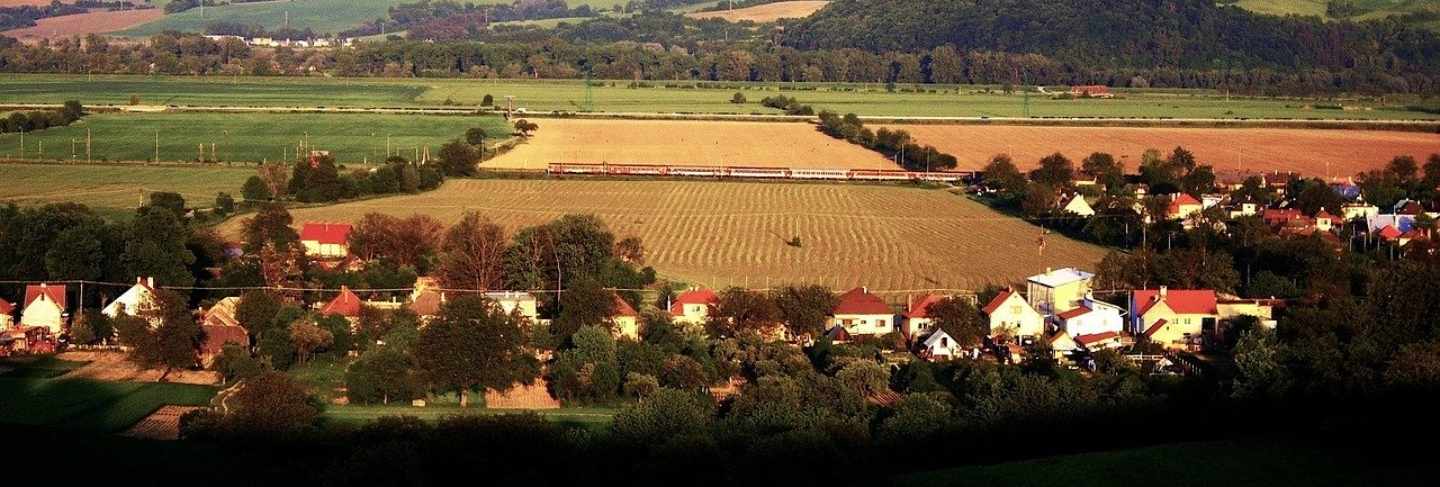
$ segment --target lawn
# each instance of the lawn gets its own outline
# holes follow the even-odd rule
[[[193,161],[199,157],[199,144],[205,144],[205,159],[211,159],[212,147],[221,162],[250,162],[292,160],[298,145],[308,137],[310,148],[330,151],[340,164],[374,163],[385,159],[387,148],[409,159],[427,146],[434,155],[444,143],[462,136],[468,128],[482,127],[492,134],[508,135],[511,129],[501,117],[492,116],[363,114],[234,113],[186,113],[92,113],[73,125],[25,134],[24,158],[71,159],[73,155],[84,161],[84,142],[89,131],[94,161],[154,161],[157,151],[160,162]],[[19,155],[19,134],[0,134],[0,157],[14,158]]]
[[[1267,439],[1174,444],[1116,451],[1089,453],[994,465],[961,467],[901,476],[893,479],[893,485],[910,487],[966,485],[971,486],[1062,486],[1069,487],[1156,486],[1178,487],[1187,486],[1266,487],[1280,485],[1368,485],[1426,485],[1430,469],[1414,466],[1372,465],[1359,458],[1363,453],[1349,450],[1343,445],[1322,445]]]
[[[377,406],[348,405],[328,407],[324,415],[327,419],[339,425],[360,425],[387,416],[412,416],[428,421],[434,421],[446,416],[465,415],[489,415],[533,412],[550,421],[593,429],[609,428],[618,409],[610,408],[567,408],[547,410],[524,410],[490,409],[479,407],[463,409],[456,406],[432,406],[420,408],[403,405]]]
[[[215,387],[165,383],[113,382],[56,378],[57,372],[80,366],[51,359],[42,359],[28,363],[7,362],[5,366],[15,368],[0,376],[0,424],[37,426],[108,433],[118,432],[134,424],[163,405],[207,405],[216,392]]]
[[[229,192],[238,199],[243,181],[256,173],[253,168],[149,166],[132,165],[34,164],[0,163],[0,179],[6,183],[0,185],[0,204],[13,203],[25,205],[71,202],[84,204],[107,216],[120,217],[130,214],[141,204],[143,193],[158,191],[179,192],[191,207],[211,207],[217,192]]]
[[[59,103],[72,98],[88,104],[126,104],[131,94],[140,95],[142,104],[261,106],[279,107],[310,106],[382,107],[441,106],[447,100],[466,106],[478,106],[487,93],[503,106],[507,96],[513,96],[515,105],[534,111],[581,111],[587,109],[585,81],[559,80],[379,79],[172,77],[48,75],[0,75],[0,103]],[[1025,117],[1027,98],[1019,93],[1006,95],[988,86],[901,85],[892,93],[879,84],[646,82],[648,87],[630,87],[630,81],[596,81],[590,89],[596,111],[613,112],[780,114],[778,110],[760,106],[761,98],[783,94],[822,109],[876,116]],[[1235,97],[1204,90],[1123,90],[1117,99],[1061,100],[1038,94],[1029,96],[1029,116],[1038,117],[1260,118],[1333,119],[1440,119],[1440,115],[1403,110],[1404,101],[1375,102],[1354,100],[1326,101],[1346,106],[1346,110],[1313,109],[1314,101]],[[748,98],[745,104],[731,104],[730,99],[738,90]]]

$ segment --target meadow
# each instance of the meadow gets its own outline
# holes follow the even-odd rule
[[[113,33],[120,36],[147,37],[169,30],[188,32],[202,32],[207,24],[218,21],[262,26],[268,30],[280,28],[287,24],[294,29],[311,29],[319,34],[335,33],[358,26],[363,22],[385,17],[388,7],[406,2],[399,0],[307,0],[299,2],[275,2],[243,3],[206,7],[203,12],[198,8],[175,14],[167,15],[161,19]]]
[[[0,75],[0,103],[59,103],[73,98],[87,104],[126,104],[132,93],[141,96],[141,103],[197,106],[340,107],[380,107],[441,106],[447,101],[476,108],[489,93],[500,106],[512,95],[516,106],[542,112],[588,110],[584,80],[524,80],[212,77],[146,76]],[[991,86],[899,85],[893,93],[880,84],[774,83],[651,81],[632,88],[630,81],[596,81],[591,88],[594,111],[723,114],[781,114],[777,110],[759,105],[763,97],[785,94],[817,108],[866,116],[924,117],[1026,117],[1026,97],[1021,93],[1006,94]],[[1122,90],[1119,98],[1061,100],[1034,93],[1028,99],[1030,117],[1252,118],[1319,119],[1440,119],[1440,115],[1406,110],[1404,99],[1324,101],[1227,96],[1206,90]],[[745,104],[730,103],[736,91],[748,98]],[[1345,110],[1313,108],[1317,104],[1346,106]]]
[[[119,432],[136,423],[163,405],[207,405],[216,392],[214,387],[168,383],[106,382],[88,380],[44,377],[45,373],[29,373],[30,364],[10,362],[6,365],[15,369],[0,376],[0,423],[16,425],[39,426],[104,433]],[[43,359],[37,366],[43,371],[58,367],[49,359]]]
[[[596,214],[620,237],[639,236],[645,244],[647,261],[665,278],[718,288],[730,286],[760,287],[790,283],[817,283],[840,289],[861,286],[887,291],[940,288],[975,289],[991,284],[1010,284],[1051,267],[1078,266],[1091,269],[1105,253],[1102,248],[1053,235],[1045,236],[1046,247],[1040,248],[1041,229],[948,191],[889,185],[762,183],[758,182],[547,180],[449,180],[439,189],[423,194],[385,198],[291,211],[297,225],[307,221],[355,221],[371,211],[400,216],[423,213],[451,225],[467,211],[478,212],[511,230],[547,222],[566,214]],[[243,218],[234,218],[220,226],[223,235],[237,237]],[[887,295],[898,303],[905,299],[903,291]],[[793,246],[786,242],[798,236],[801,245]]]
[[[158,161],[194,161],[200,158],[199,145],[205,144],[205,159],[229,162],[252,162],[292,160],[301,141],[307,139],[311,148],[330,151],[340,164],[374,163],[386,159],[387,149],[411,160],[428,146],[433,156],[445,142],[462,136],[468,128],[481,127],[500,140],[509,136],[512,128],[499,116],[277,113],[93,113],[72,125],[25,134],[24,159],[85,160],[84,144],[88,129],[91,140],[92,161],[155,161],[158,140]],[[17,158],[21,155],[19,134],[0,134],[0,157]]]
[[[151,166],[129,165],[40,164],[0,163],[0,179],[6,183],[0,185],[0,204],[38,205],[52,203],[71,202],[84,204],[106,216],[123,219],[134,212],[147,192],[163,191],[179,192],[192,207],[211,207],[217,192],[228,192],[238,200],[243,181],[256,173],[253,168]]]

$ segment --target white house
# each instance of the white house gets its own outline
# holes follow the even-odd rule
[[[1055,270],[1047,269],[1046,273],[1030,277],[1027,281],[1027,296],[1032,307],[1043,316],[1052,316],[1056,313],[1074,308],[1090,291],[1094,274],[1073,268],[1066,268]]]
[[[1094,216],[1095,212],[1083,196],[1079,194],[1075,194],[1063,202],[1061,206],[1062,212],[1068,213],[1084,217]]]
[[[863,287],[854,289],[841,295],[827,326],[827,330],[840,327],[849,335],[883,335],[896,331],[895,316],[887,303]]]
[[[670,304],[669,312],[675,322],[691,324],[704,324],[718,303],[718,297],[714,291],[707,289],[693,289],[679,294]]]
[[[1059,329],[1073,337],[1088,335],[1095,335],[1110,332],[1118,333],[1122,331],[1125,325],[1123,308],[1102,301],[1094,300],[1092,296],[1087,295],[1083,302],[1075,308],[1056,315],[1057,325]]]
[[[28,285],[26,289],[23,313],[20,322],[21,326],[47,328],[53,334],[57,335],[63,331],[66,305],[66,286],[62,284],[54,284],[43,283],[36,285]]]
[[[10,328],[13,323],[14,305],[1,297],[0,299],[0,330],[4,330]]]
[[[348,237],[352,230],[352,226],[347,224],[315,223],[305,223],[300,233],[300,240],[305,249],[306,255],[319,258],[330,258],[339,259],[349,256]]]
[[[931,360],[949,360],[959,356],[963,349],[954,339],[943,330],[937,329],[935,332],[930,334],[923,342],[919,352],[920,356],[924,357]]]
[[[989,329],[992,336],[1002,330],[1007,330],[1015,336],[1038,336],[1044,333],[1045,318],[1028,303],[1014,289],[1006,288],[980,310],[986,315],[989,321]]]
[[[636,341],[640,340],[639,313],[628,303],[617,294],[613,295],[615,306],[614,312],[610,318],[613,328],[613,333],[616,338],[629,338]]]
[[[137,277],[136,282],[133,286],[102,309],[102,314],[113,319],[122,315],[129,316],[136,316],[140,310],[153,305],[154,295],[154,277]]]
[[[516,313],[534,323],[538,321],[538,305],[537,300],[533,294],[527,292],[505,291],[489,292],[484,294],[485,298],[497,304],[506,314]]]
[[[929,310],[931,306],[944,300],[944,296],[928,293],[914,299],[910,299],[905,313],[902,331],[908,339],[912,339],[924,335],[930,328],[933,321]]]

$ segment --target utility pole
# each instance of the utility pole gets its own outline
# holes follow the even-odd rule
[[[86,147],[87,163],[92,162],[92,151],[91,153],[92,146],[91,129],[87,126]]]
[[[19,145],[19,159],[24,159],[24,139],[25,133],[23,130],[20,132]]]
[[[158,129],[155,133],[154,146],[154,162],[157,163],[159,162],[159,142]]]

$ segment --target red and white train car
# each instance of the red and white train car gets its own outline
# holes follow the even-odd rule
[[[974,175],[969,172],[914,172],[899,170],[839,169],[808,169],[708,166],[678,166],[623,164],[590,164],[554,163],[547,167],[546,172],[555,175],[595,175],[718,178],[757,179],[827,180],[840,181],[915,181],[960,182]]]

